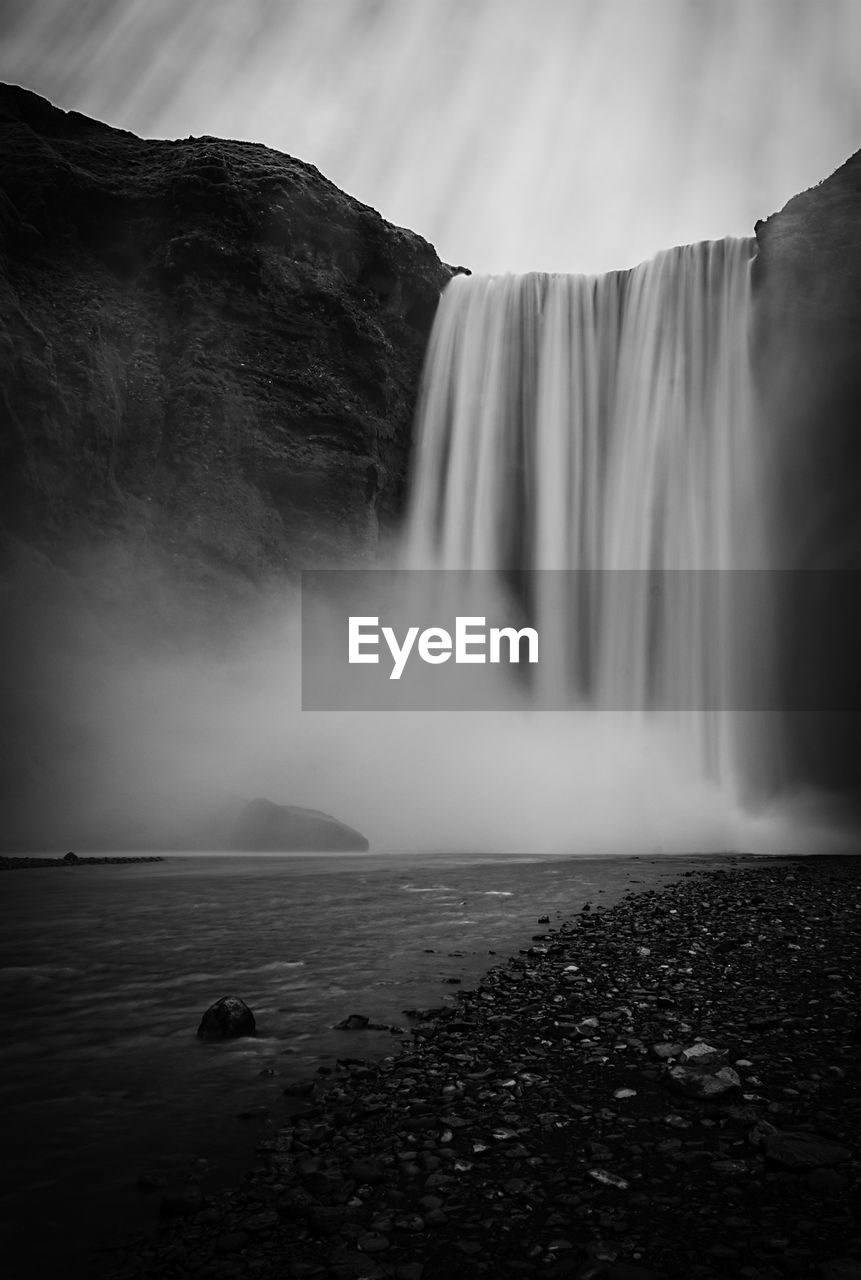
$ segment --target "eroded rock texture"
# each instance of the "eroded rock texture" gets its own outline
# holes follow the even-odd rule
[[[6,762],[0,792],[7,819],[2,841],[11,849],[160,847],[190,832],[233,780],[206,782],[216,800],[182,796],[191,826],[166,812],[177,798],[141,753],[149,741],[175,742],[182,734],[170,705],[184,724],[230,700],[215,667],[204,698],[191,695],[187,670],[168,699],[152,691],[146,712],[128,701],[145,668],[151,692],[171,663],[197,655],[202,665],[252,649],[268,618],[283,614],[299,568],[368,563],[402,503],[413,409],[425,347],[440,291],[452,273],[419,236],[393,226],[327,181],[313,166],[254,144],[200,138],[151,142],[55,107],[24,89],[0,85],[0,579],[6,621],[0,638],[0,748]],[[234,731],[227,709],[210,742]],[[248,740],[236,747],[239,760],[255,747]]]
[[[780,663],[786,698],[786,761],[789,781],[823,785],[858,798],[861,739],[858,717],[858,594],[856,573],[861,567],[861,189],[861,151],[819,185],[791,199],[782,211],[757,224],[758,254],[754,270],[755,331],[754,356],[763,423],[770,445],[770,492],[765,494],[781,565],[791,570],[778,584],[782,601]],[[811,579],[810,573],[831,574],[840,570],[842,579]]]
[[[1,503],[8,532],[43,544],[109,536],[154,545],[199,578],[210,572],[257,578],[271,571],[366,558],[402,498],[412,413],[423,354],[440,290],[451,274],[421,237],[395,227],[329,183],[313,166],[258,145],[208,138],[150,142],[54,106],[22,88],[0,87],[0,381],[4,422]]]

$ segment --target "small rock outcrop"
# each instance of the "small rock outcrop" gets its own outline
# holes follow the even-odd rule
[[[253,1013],[246,1003],[239,997],[227,996],[220,999],[208,1008],[204,1014],[197,1031],[197,1037],[204,1040],[213,1041],[256,1035],[256,1025]]]
[[[812,1170],[850,1161],[852,1153],[842,1145],[811,1132],[782,1131],[774,1127],[760,1124],[760,1129],[766,1131],[762,1134],[761,1145],[766,1157],[787,1168],[795,1170]]]
[[[370,1018],[364,1015],[355,1014],[351,1014],[335,1025],[335,1029],[352,1030],[356,1030],[367,1029],[370,1025]]]
[[[325,852],[365,851],[370,847],[367,838],[355,829],[323,812],[291,805],[281,805],[264,798],[258,798],[249,803],[242,812],[233,830],[230,847],[235,851]]]

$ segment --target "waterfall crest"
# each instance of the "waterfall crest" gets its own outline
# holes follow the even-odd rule
[[[539,678],[561,704],[647,710],[673,708],[710,776],[741,785],[751,774],[751,738],[762,735],[728,708],[731,681],[765,679],[763,635],[768,625],[767,573],[757,594],[756,644],[750,644],[751,602],[747,591],[745,635],[739,632],[733,584],[751,576],[733,571],[769,569],[748,350],[752,241],[731,239],[671,249],[630,272],[594,277],[540,274],[454,278],[444,291],[429,347],[419,404],[416,454],[407,527],[407,563],[414,567],[487,570],[525,576],[534,584],[528,607],[543,636],[553,638]],[[540,570],[578,570],[590,573],[544,574]]]

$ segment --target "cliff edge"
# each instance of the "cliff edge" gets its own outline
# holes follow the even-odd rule
[[[413,408],[424,351],[441,288],[452,274],[421,237],[386,223],[376,212],[341,192],[311,165],[258,145],[206,137],[151,142],[54,106],[23,88],[0,86],[0,391],[4,421],[0,506],[5,533],[57,549],[74,539],[123,538],[152,546],[199,576],[211,571],[256,579],[274,570],[367,559],[402,499]]]

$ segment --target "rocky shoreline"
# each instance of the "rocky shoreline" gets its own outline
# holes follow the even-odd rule
[[[259,1145],[257,1163],[234,1190],[206,1197],[193,1181],[163,1193],[160,1233],[94,1259],[94,1271],[118,1280],[142,1277],[242,1280],[246,1277],[336,1280],[455,1280],[472,1277],[521,1276],[657,1280],[661,1277],[851,1280],[859,1271],[858,1046],[859,862],[851,858],[813,858],[689,873],[663,890],[631,894],[609,910],[585,908],[578,917],[538,933],[531,947],[490,971],[474,991],[459,993],[457,1005],[414,1018],[412,1040],[401,1055],[373,1063],[348,1058],[306,1084],[292,1120]]]
[[[51,858],[34,856],[0,857],[0,871],[53,867],[66,867],[86,865],[120,865],[136,863],[152,863],[165,861],[164,857],[151,855],[145,856],[82,856],[68,854],[60,858]]]

